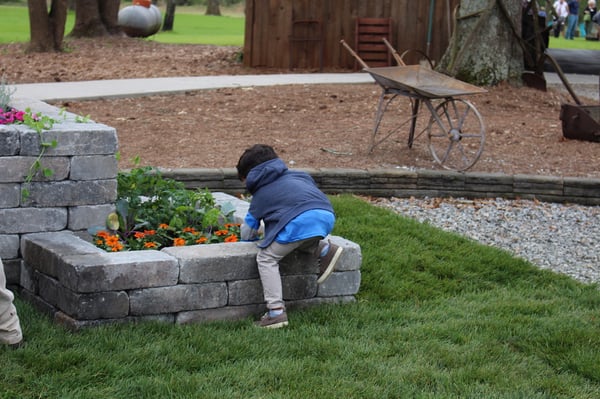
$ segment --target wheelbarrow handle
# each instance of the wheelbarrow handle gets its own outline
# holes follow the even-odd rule
[[[340,41],[340,42],[350,53],[352,56],[356,58],[356,59],[360,64],[363,68],[369,68],[368,66],[358,55],[342,38]]]
[[[388,48],[391,53],[398,64],[400,66],[406,66],[406,65],[402,59],[402,58],[398,53],[396,50],[389,42],[386,38],[383,38],[382,40]]]
[[[577,105],[582,105],[582,103],[572,88],[563,72],[560,66],[554,58],[549,54],[545,51],[544,55],[550,62],[567,90],[571,95]]]

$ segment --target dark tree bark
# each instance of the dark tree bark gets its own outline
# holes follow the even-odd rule
[[[73,29],[69,35],[75,37],[95,37],[118,34],[121,32],[118,26],[118,13],[120,4],[120,0],[76,0],[76,10],[75,24]]]
[[[46,0],[28,0],[28,6],[30,26],[30,41],[28,50],[34,52],[39,52],[62,51],[62,47],[67,13],[67,0],[52,0],[49,13]]]
[[[162,29],[164,31],[171,31],[173,30],[174,18],[175,14],[176,6],[175,0],[167,0],[166,10],[163,24]]]
[[[205,15],[208,15],[221,16],[221,14],[219,4],[219,0],[207,0],[207,7]]]
[[[441,60],[438,69],[461,80],[478,85],[494,85],[502,81],[507,81],[520,84],[524,69],[523,60],[523,45],[521,41],[521,24],[522,2],[514,0],[461,0],[460,6],[456,15],[455,28],[447,50]]]

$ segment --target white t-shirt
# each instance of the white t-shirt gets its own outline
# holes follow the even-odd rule
[[[554,4],[553,6],[558,16],[566,18],[569,14],[567,2],[565,1],[561,3],[561,2],[557,0]]]

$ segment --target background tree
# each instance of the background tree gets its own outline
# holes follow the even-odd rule
[[[75,37],[94,37],[119,34],[121,33],[118,23],[118,15],[120,4],[120,0],[76,0],[75,13],[75,25],[69,35]]]
[[[48,5],[46,0],[28,0],[28,7],[30,27],[30,36],[29,51],[38,52],[62,51],[67,11],[67,0],[52,0],[50,6],[50,11],[48,11]]]
[[[173,29],[174,19],[176,7],[176,3],[175,0],[167,0],[166,3],[166,10],[162,28],[163,31],[172,31]]]
[[[221,16],[219,1],[220,0],[207,0],[207,7],[205,15],[208,15]]]
[[[439,64],[438,68],[442,71],[461,80],[479,85],[494,85],[502,81],[508,81],[514,83],[521,82],[521,77],[524,71],[523,52],[523,44],[521,40],[521,19],[524,2],[515,0],[462,0],[456,15],[455,28],[448,47]]]

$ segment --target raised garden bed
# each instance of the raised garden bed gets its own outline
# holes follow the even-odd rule
[[[246,318],[264,311],[264,301],[255,259],[258,247],[253,243],[243,242],[166,248],[159,251],[154,250],[107,253],[72,232],[58,232],[29,234],[24,236],[22,243],[23,265],[21,272],[22,295],[57,321],[73,329],[107,323],[155,319],[172,323],[187,323]],[[284,295],[289,308],[353,301],[360,286],[361,251],[359,245],[334,235],[331,240],[345,249],[332,277],[320,285],[316,284],[318,267],[300,253],[293,253],[282,261],[281,267]],[[220,200],[238,201],[242,209],[246,203],[224,194],[218,194]]]

